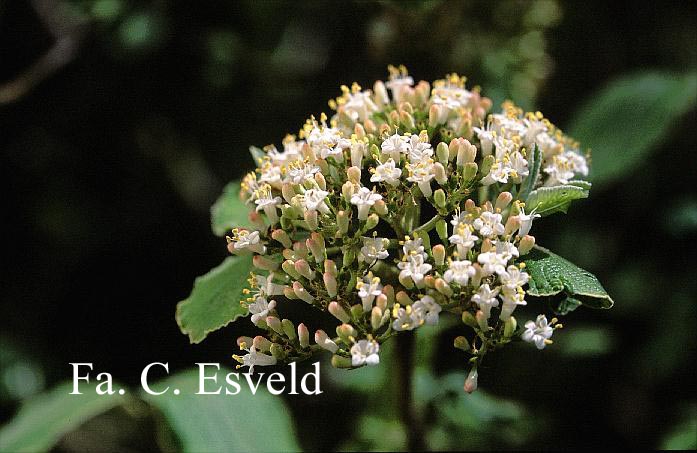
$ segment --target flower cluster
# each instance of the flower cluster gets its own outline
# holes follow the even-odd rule
[[[486,353],[519,338],[541,349],[548,345],[557,322],[540,315],[519,329],[513,313],[526,303],[526,286],[530,280],[522,258],[536,243],[530,232],[536,213],[526,210],[523,185],[534,188],[566,184],[587,174],[587,162],[577,145],[538,112],[526,113],[508,101],[499,113],[488,114],[492,103],[476,89],[466,89],[464,77],[453,74],[431,84],[422,80],[416,84],[404,67],[391,68],[388,82],[376,81],[371,90],[342,86],[342,95],[328,103],[334,115],[309,118],[297,135],[284,138],[281,150],[272,144],[255,153],[258,168],[243,178],[241,196],[250,207],[250,228],[237,228],[227,239],[231,254],[251,254],[255,269],[245,301],[254,324],[266,333],[255,338],[241,337],[237,344],[248,353],[236,359],[250,367],[306,358],[321,349],[332,353],[332,365],[345,368],[379,364],[380,344],[400,332],[438,323],[439,316],[449,312],[458,316],[474,333],[456,338],[454,346],[471,354],[473,368],[465,388],[476,389],[476,367]],[[300,301],[332,315],[338,322],[334,333],[316,330],[312,336],[307,326],[279,317],[277,305]],[[539,157],[535,171],[530,159],[534,152]]]

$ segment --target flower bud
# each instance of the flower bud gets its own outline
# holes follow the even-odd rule
[[[511,202],[513,198],[511,193],[510,192],[504,191],[499,194],[495,203],[495,209],[498,211],[503,211]]]
[[[511,338],[514,334],[517,327],[517,322],[515,318],[516,317],[511,316],[506,319],[506,320],[504,324],[504,337],[509,338]]]
[[[374,122],[370,119],[366,119],[363,123],[366,131],[369,134],[374,134],[378,131],[377,127]]]
[[[334,353],[338,350],[338,345],[332,340],[328,336],[323,330],[317,330],[315,333],[315,343],[324,349]]]
[[[449,152],[448,146],[445,142],[441,142],[437,145],[436,150],[436,157],[439,163],[440,163],[444,166],[448,164],[448,160]]]
[[[382,325],[383,314],[383,310],[376,306],[372,308],[371,313],[371,326],[373,330],[378,330]]]
[[[355,190],[354,188],[354,184],[350,181],[346,181],[342,186],[342,195],[347,203],[350,203]]]
[[[313,232],[310,238],[306,241],[306,245],[315,258],[316,262],[319,263],[323,261],[326,254],[325,241],[323,234],[317,232]],[[310,247],[310,241],[312,241],[312,247]]]
[[[282,327],[281,322],[277,317],[273,316],[267,316],[266,318],[266,322],[269,327],[277,333],[281,335],[284,333]]]
[[[259,230],[264,230],[266,229],[266,225],[261,214],[255,211],[251,211],[248,215],[248,218],[252,225],[254,229]]]
[[[476,206],[475,202],[471,199],[467,199],[465,203],[465,211],[471,214],[474,214],[476,211]]]
[[[334,297],[338,294],[337,281],[335,276],[328,272],[323,273],[323,281],[328,293],[329,297]]]
[[[295,261],[294,265],[297,272],[304,277],[312,281],[315,277],[315,273],[310,267],[306,260],[301,259],[296,261]]]
[[[324,271],[328,273],[335,277],[338,275],[338,270],[334,261],[327,258],[324,262]]]
[[[338,228],[337,237],[341,237],[347,234],[349,226],[349,217],[347,211],[338,211],[337,216],[337,226]]]
[[[350,267],[351,263],[355,260],[355,251],[351,248],[349,248],[344,250],[343,259],[343,267],[346,268]]]
[[[398,126],[400,121],[399,114],[395,109],[388,114],[388,118],[389,124],[390,125]]]
[[[275,271],[278,267],[278,263],[264,256],[259,255],[255,255],[252,259],[253,266],[259,269],[269,271]]]
[[[447,224],[445,220],[441,219],[436,222],[436,231],[440,239],[443,243],[448,243],[448,235]]]
[[[287,356],[286,352],[280,344],[273,343],[270,348],[270,351],[273,357],[280,361],[284,360]]]
[[[492,251],[493,248],[494,250],[494,246],[490,238],[486,238],[482,241],[481,250],[484,253]]]
[[[357,332],[353,326],[349,324],[345,323],[336,327],[336,332],[339,337],[343,342],[347,344],[351,344],[357,335]]]
[[[462,316],[462,322],[466,325],[473,328],[477,328],[478,326],[477,322],[474,316],[468,311],[463,311]]]
[[[394,288],[393,286],[388,284],[384,286],[382,291],[383,293],[387,298],[388,307],[389,306],[393,304],[394,304],[395,298],[395,293]]]
[[[314,174],[314,178],[318,186],[321,190],[326,190],[326,181],[322,173],[318,172]]]
[[[483,310],[478,310],[475,315],[475,318],[480,329],[485,332],[488,331],[489,327],[487,322],[488,318],[487,314],[482,311]]]
[[[467,184],[469,184],[476,176],[478,169],[478,167],[476,163],[472,162],[469,162],[464,165],[463,177],[463,181]]]
[[[434,193],[434,201],[437,207],[441,208],[445,208],[447,204],[447,201],[445,193],[442,189],[437,189]]]
[[[283,289],[284,296],[289,299],[293,300],[298,299],[298,298],[294,291],[292,287],[286,286]]]
[[[425,287],[430,288],[435,288],[435,277],[431,275],[426,275],[423,280]]]
[[[519,253],[520,255],[524,255],[530,252],[531,251],[535,243],[535,239],[534,237],[530,235],[526,235],[521,239],[518,247]]]
[[[388,299],[387,297],[384,293],[377,296],[375,301],[375,305],[381,309],[383,311],[387,310],[388,304]]]
[[[470,372],[465,380],[464,387],[464,391],[469,394],[473,393],[477,389],[478,373],[476,368],[473,368]]]
[[[415,124],[413,116],[408,112],[402,110],[399,115],[399,118],[401,123],[405,129],[410,130],[414,129],[416,127]]]
[[[441,266],[444,265],[446,253],[445,247],[441,244],[436,244],[432,249],[432,255],[437,266]]]
[[[286,248],[292,248],[292,242],[285,230],[279,229],[275,229],[271,234],[271,238],[282,244]]]
[[[484,175],[488,175],[491,169],[491,168],[495,162],[495,157],[492,155],[488,155],[483,158],[482,163],[480,169],[481,174]]]
[[[329,303],[328,308],[329,313],[331,314],[343,323],[347,323],[351,320],[348,314],[337,302],[333,301]]]
[[[347,357],[346,357],[341,356],[336,354],[332,356],[331,361],[331,365],[335,368],[341,369],[352,368],[352,359]]]
[[[396,295],[395,300],[396,298],[396,302],[403,306],[407,305],[411,305],[413,302],[406,292],[402,291],[399,291]]]
[[[283,319],[281,322],[284,334],[291,340],[294,340],[296,337],[296,330],[294,324],[288,319]]]
[[[305,211],[304,214],[304,219],[308,226],[309,230],[313,231],[317,229],[319,225],[318,224],[318,215],[317,211],[313,210],[311,211]]]
[[[348,181],[349,181],[355,185],[356,185],[360,184],[361,174],[361,169],[356,166],[353,166],[347,169],[347,173]]]
[[[450,297],[454,294],[453,291],[445,280],[441,278],[439,278],[435,280],[435,289],[442,294],[448,297]]]
[[[362,124],[358,123],[357,122],[354,126],[354,135],[355,133],[357,139],[359,140],[363,140],[364,139],[366,135],[365,130]],[[360,166],[360,165],[361,164],[357,165]]]
[[[414,283],[411,277],[405,276],[404,276],[400,273],[398,277],[399,283],[407,289],[411,289],[414,287]]]
[[[257,349],[263,352],[267,352],[269,351],[272,344],[272,342],[266,338],[260,335],[254,338],[252,342],[253,346]]]
[[[292,260],[287,260],[282,263],[281,267],[285,273],[289,275],[291,278],[296,279],[296,280],[300,278],[300,274],[296,271],[294,263]]]
[[[376,201],[373,207],[377,214],[384,216],[388,214],[388,209],[386,204],[384,200],[380,200]]]
[[[509,217],[505,225],[504,233],[505,235],[509,235],[516,231],[520,228],[520,224],[521,224],[519,216],[509,216]]]
[[[458,150],[457,155],[457,166],[463,166],[467,163],[473,163],[476,157],[476,147],[467,140],[462,138],[461,144]]]
[[[362,162],[365,152],[366,144],[362,142],[356,142],[352,143],[350,152],[352,168],[362,168]],[[358,122],[355,126],[359,126]]]
[[[310,304],[314,303],[314,298],[306,291],[300,282],[294,281],[292,287],[293,291],[298,298]]]
[[[466,352],[470,351],[470,346],[467,340],[464,336],[459,336],[454,339],[454,348],[462,350]]]
[[[366,221],[366,223],[364,228],[365,232],[373,229],[377,226],[379,222],[379,218],[377,214],[373,213],[374,214],[369,215]]]
[[[300,324],[299,324],[297,328],[297,332],[299,343],[302,348],[307,348],[309,345],[309,332],[306,326],[302,323]]]
[[[448,182],[448,178],[445,167],[440,162],[436,162],[433,167],[434,177],[437,183],[442,186]]]

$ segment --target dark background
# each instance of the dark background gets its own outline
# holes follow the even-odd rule
[[[226,257],[225,242],[210,233],[209,208],[225,183],[252,169],[247,146],[279,142],[286,132],[295,132],[307,116],[328,110],[326,100],[339,94],[338,85],[356,80],[366,87],[386,75],[386,65],[404,63],[416,79],[434,80],[453,70],[464,73],[498,104],[507,96],[540,111],[563,129],[578,106],[616,76],[647,69],[687,70],[697,65],[695,2],[574,1],[570,2],[311,2],[287,3],[266,1],[142,2],[113,0],[89,2],[0,1],[0,175],[4,224],[0,302],[4,358],[26,364],[36,385],[14,392],[6,380],[2,391],[0,423],[9,420],[21,398],[70,377],[68,362],[91,362],[126,383],[136,386],[143,364],[166,360],[175,371],[203,361],[227,362],[234,351],[235,328],[220,330],[200,345],[191,346],[174,321],[175,304],[188,295],[194,279]],[[570,334],[575,324],[598,326],[605,345],[595,355],[544,357],[508,350],[492,358],[490,376],[480,384],[489,392],[523,402],[535,413],[545,413],[545,425],[525,443],[528,448],[613,446],[655,447],[686,414],[695,414],[695,225],[677,229],[669,214],[695,202],[695,113],[693,109],[635,172],[574,206],[566,217],[558,216],[536,223],[537,240],[597,274],[618,305],[610,312],[579,310],[566,319]],[[337,447],[331,431],[305,448]],[[437,369],[447,370],[453,361],[445,358]],[[297,412],[306,403],[290,402]]]

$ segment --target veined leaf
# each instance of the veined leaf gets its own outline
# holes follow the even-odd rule
[[[240,192],[240,185],[239,181],[233,181],[226,185],[221,195],[211,207],[211,226],[215,235],[220,236],[224,236],[231,228],[249,226],[248,215],[250,208],[246,206],[239,196]]]
[[[594,308],[611,308],[614,302],[594,275],[578,267],[572,263],[542,247],[536,246],[524,258],[527,272],[530,277],[529,286],[527,293],[533,296],[545,297],[561,295],[563,298],[560,304],[560,309],[567,312],[579,302],[584,305]]]
[[[528,162],[529,173],[527,178],[523,182],[517,198],[521,200],[526,200],[529,195],[533,190],[539,176],[542,160],[542,153],[538,146],[535,145],[529,157]]]
[[[25,452],[48,451],[66,434],[74,430],[90,419],[128,401],[129,397],[116,394],[112,395],[97,395],[94,384],[81,384],[80,389],[81,395],[71,395],[73,382],[66,382],[45,393],[32,398],[22,406],[19,412],[8,425],[4,426],[0,432],[0,451]]]
[[[697,99],[697,74],[693,72],[684,75],[658,72],[636,74],[616,80],[598,93],[594,93],[584,105],[576,113],[568,128],[570,135],[580,142],[584,148],[590,148],[592,152],[591,180],[596,184],[604,184],[627,175],[638,166],[678,122],[679,117],[694,107]]]
[[[180,440],[183,452],[207,452],[240,451],[250,452],[265,451],[300,451],[288,410],[280,396],[273,396],[266,391],[263,382],[254,396],[251,392],[242,374],[239,381],[241,389],[239,393],[234,395],[225,395],[225,387],[234,393],[235,387],[225,384],[225,376],[231,371],[210,369],[205,376],[210,376],[216,371],[217,383],[207,379],[205,392],[213,392],[223,385],[220,395],[195,394],[199,391],[199,373],[193,370],[175,375],[157,384],[153,384],[153,388],[171,388],[166,394],[155,396],[142,392],[142,398],[159,409]],[[174,389],[178,389],[180,394],[174,395]]]
[[[571,202],[578,199],[588,198],[589,189],[575,185],[559,185],[561,186],[541,187],[532,191],[527,198],[526,203],[526,209],[530,212],[534,211],[542,216],[546,216],[556,212],[562,212],[566,213]]]
[[[196,278],[192,292],[189,297],[178,303],[176,313],[176,320],[182,332],[188,335],[191,343],[199,343],[211,332],[221,328],[240,317],[248,314],[248,309],[240,303],[242,292],[246,285],[246,279],[252,267],[252,261],[250,256],[232,256],[225,259],[221,264],[202,276]]]

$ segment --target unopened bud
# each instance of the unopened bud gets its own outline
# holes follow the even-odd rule
[[[506,191],[500,193],[496,200],[495,205],[495,209],[498,211],[503,211],[511,202],[513,198],[511,193]]]
[[[475,162],[476,154],[476,147],[467,140],[463,138],[457,154],[457,166],[463,166],[467,163]]]
[[[400,291],[395,295],[396,302],[403,306],[407,305],[411,305],[413,302],[406,292],[402,291]]]
[[[489,316],[481,310],[478,310],[476,313],[475,318],[480,329],[485,332],[489,330],[488,321],[487,323]]]
[[[439,278],[435,280],[435,289],[442,294],[443,294],[448,297],[450,297],[454,294],[453,291],[445,280],[441,278]]]
[[[344,249],[343,260],[343,267],[346,268],[350,267],[351,263],[355,260],[355,251],[351,248],[347,248],[349,249]]]
[[[307,348],[309,345],[309,331],[306,326],[302,323],[300,324],[299,324],[297,328],[297,332],[299,343],[302,348]]]
[[[473,328],[477,328],[478,324],[474,316],[468,311],[463,311],[462,316],[462,322],[466,325]]]
[[[283,293],[286,298],[293,300],[298,299],[298,298],[294,291],[292,287],[288,286],[284,286]]]
[[[352,197],[354,193],[354,185],[351,181],[346,181],[342,186],[342,195],[347,203],[350,203]]]
[[[277,317],[273,316],[267,316],[266,318],[266,322],[269,327],[277,333],[281,335],[284,333],[282,327],[281,322]]]
[[[423,280],[425,287],[430,288],[435,288],[435,277],[431,275],[426,275]]]
[[[338,274],[338,270],[334,261],[329,259],[324,260],[324,271],[336,277]]]
[[[471,214],[475,213],[476,209],[476,205],[474,201],[471,199],[467,199],[465,203],[465,211]]]
[[[373,330],[377,330],[381,327],[382,323],[383,315],[383,310],[376,306],[372,308],[371,313],[371,326]]]
[[[366,137],[365,130],[362,124],[358,123],[357,122],[354,126],[354,133],[356,136],[357,140],[361,140]]]
[[[308,226],[309,230],[313,231],[317,229],[319,225],[318,224],[318,214],[316,210],[309,210],[304,212],[304,219]]]
[[[251,211],[248,215],[248,218],[252,225],[256,230],[265,230],[266,228],[263,218],[259,213],[255,211]]]
[[[530,235],[525,235],[520,241],[518,248],[520,255],[524,255],[530,252],[532,249],[535,243],[535,239],[534,237]]]
[[[295,261],[294,265],[297,272],[304,277],[312,281],[315,277],[315,273],[310,267],[306,260],[301,259],[296,261]]]
[[[347,323],[351,320],[348,314],[337,302],[333,301],[329,303],[328,308],[329,313],[331,314],[343,323]]]
[[[314,178],[318,186],[321,190],[326,190],[326,181],[322,173],[318,172],[314,174]]]
[[[364,226],[365,231],[368,231],[373,229],[377,226],[379,222],[379,218],[377,214],[373,213],[373,214],[369,215],[367,219],[366,218],[365,228]]]
[[[236,342],[238,347],[245,349],[249,347],[249,345],[253,344],[253,340],[251,337],[245,336],[241,336],[237,338]]]
[[[388,209],[386,204],[384,200],[379,200],[374,203],[373,208],[377,214],[384,216],[388,214]]]
[[[381,294],[376,297],[375,304],[378,307],[383,311],[387,310],[388,304],[388,299],[386,295],[385,294]]]
[[[437,189],[434,193],[434,201],[437,207],[441,208],[445,208],[447,204],[447,201],[445,193],[442,189]]]
[[[400,273],[398,277],[399,283],[407,289],[411,289],[414,287],[414,283],[410,276],[403,275]]]
[[[394,304],[395,298],[395,293],[394,288],[393,286],[388,284],[384,286],[382,291],[383,293],[387,298],[388,307],[389,306],[393,304]]]
[[[267,352],[269,351],[272,344],[272,342],[266,338],[260,335],[254,338],[252,342],[253,346],[258,350],[262,351],[263,352]]]
[[[469,162],[464,165],[463,177],[463,181],[467,184],[472,181],[476,177],[478,170],[478,165],[474,162]]]
[[[464,336],[459,336],[454,339],[454,348],[462,350],[466,352],[470,351],[470,346],[467,340]]]
[[[505,225],[504,234],[505,235],[509,235],[516,231],[520,228],[520,224],[521,224],[519,216],[509,216],[509,217]]]
[[[513,336],[517,327],[517,322],[515,318],[516,317],[511,316],[505,321],[504,326],[504,337],[509,338]]]
[[[284,360],[287,356],[287,354],[283,347],[279,344],[273,343],[270,348],[270,351],[273,357],[280,361]]]
[[[336,296],[338,292],[337,283],[335,276],[328,272],[323,273],[323,280],[326,290],[327,288],[328,295],[332,298]]]
[[[481,174],[485,176],[485,175],[489,174],[491,168],[495,162],[495,157],[492,155],[488,155],[483,158],[482,163],[480,169]]]
[[[356,166],[351,167],[347,169],[347,174],[348,180],[352,183],[357,185],[360,184],[361,174],[361,169]]]
[[[296,271],[294,263],[292,260],[287,260],[282,263],[281,267],[285,273],[289,275],[291,278],[296,279],[296,280],[300,278],[300,274]]]
[[[338,228],[337,237],[341,237],[347,234],[349,226],[349,217],[347,211],[338,211],[337,216],[337,226]]]
[[[404,128],[408,130],[411,130],[415,128],[415,124],[413,116],[408,112],[404,111],[400,111],[400,121]]]
[[[287,337],[291,340],[294,340],[296,337],[296,330],[294,325],[291,320],[288,319],[284,319],[281,321],[282,325],[283,331]]]
[[[279,229],[275,229],[271,234],[272,239],[276,240],[280,243],[286,248],[292,248],[292,242],[285,230]]]
[[[448,181],[448,177],[444,166],[440,162],[436,162],[433,167],[434,175],[436,182],[441,186],[445,185]]]
[[[465,380],[464,387],[464,391],[469,394],[470,394],[477,390],[478,382],[477,384],[478,378],[478,373],[476,368],[473,368],[469,373]]]
[[[432,253],[436,266],[440,266],[444,265],[446,253],[446,251],[445,247],[441,244],[436,244],[432,249]]]
[[[259,255],[255,255],[252,260],[253,266],[259,269],[269,271],[274,271],[278,269],[278,263],[264,256]]]
[[[291,183],[283,183],[281,189],[282,194],[285,201],[290,204],[293,198],[296,194],[294,189]]]
[[[441,142],[437,145],[436,150],[436,157],[438,161],[439,162],[443,165],[447,165],[448,164],[448,160],[449,152],[448,146],[445,142]]]
[[[352,343],[352,338],[353,340],[357,336],[357,332],[354,327],[349,324],[345,323],[337,326],[336,331],[337,334],[343,342],[348,344]]]
[[[440,239],[443,243],[448,243],[448,235],[447,224],[445,220],[441,219],[436,222],[436,231]]]
[[[296,296],[300,299],[310,304],[314,303],[314,298],[305,290],[301,283],[297,281],[293,283],[293,290]]]

